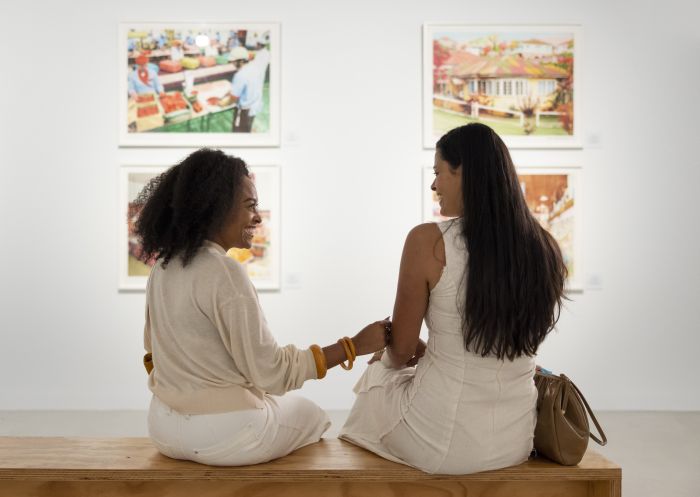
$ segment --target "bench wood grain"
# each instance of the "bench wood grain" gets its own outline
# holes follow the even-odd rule
[[[0,437],[0,496],[74,496],[161,495],[176,496],[195,495],[203,497],[238,495],[271,496],[283,494],[287,497],[320,495],[365,496],[437,496],[466,495],[477,497],[485,496],[568,497],[620,497],[621,468],[595,452],[589,451],[578,466],[566,467],[541,459],[535,459],[514,467],[462,476],[427,474],[412,468],[385,460],[360,448],[336,439],[324,439],[320,443],[305,447],[283,458],[264,464],[240,467],[216,467],[170,459],[158,453],[147,438],[68,438]]]

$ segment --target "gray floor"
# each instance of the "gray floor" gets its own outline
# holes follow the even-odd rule
[[[627,497],[700,497],[700,412],[617,412],[599,412],[598,417],[608,436],[609,444],[605,447],[594,447],[623,468],[623,495]],[[142,411],[0,411],[0,436],[78,436],[89,437],[112,436],[146,436],[145,422],[146,413]],[[347,415],[348,411],[329,411],[333,424],[326,437],[335,437]]]

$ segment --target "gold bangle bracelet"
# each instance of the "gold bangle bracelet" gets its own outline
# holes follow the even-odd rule
[[[341,338],[337,342],[341,344],[345,351],[347,361],[347,365],[343,362],[340,363],[340,365],[343,369],[348,370],[352,369],[354,360],[352,354],[350,347],[346,342],[346,340]]]
[[[318,345],[314,344],[309,347],[313,354],[316,367],[317,375],[317,379],[322,379],[326,376],[327,370],[327,365],[325,355],[321,349]]]
[[[356,349],[352,339],[346,336],[342,339],[347,342],[351,350],[352,356],[352,360],[354,361],[357,356]]]

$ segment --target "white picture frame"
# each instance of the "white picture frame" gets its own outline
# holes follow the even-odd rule
[[[132,165],[120,167],[119,173],[118,246],[118,289],[126,291],[141,291],[145,290],[148,277],[152,264],[148,265],[139,260],[140,245],[133,233],[133,227],[138,215],[132,203],[149,181],[166,171],[169,166],[141,166]]]
[[[434,149],[436,141],[450,129],[472,122],[481,122],[493,128],[510,148],[527,148],[556,149],[582,147],[581,86],[577,84],[582,56],[582,28],[576,25],[490,25],[423,24],[423,148]]]
[[[582,206],[583,202],[582,181],[582,168],[576,165],[560,166],[562,167],[528,165],[516,168],[528,206],[536,219],[540,220],[547,231],[552,235],[559,245],[569,273],[566,286],[567,291],[576,292],[583,291],[583,270],[584,264],[582,250]],[[541,203],[545,204],[544,212],[535,212],[539,198],[546,196]],[[530,183],[525,179],[530,177],[534,180]],[[548,219],[543,221],[540,217]]]
[[[120,23],[118,31],[119,74],[118,123],[119,146],[127,147],[274,147],[280,145],[280,23],[256,23],[234,22],[201,23],[163,22],[141,23]],[[262,79],[261,99],[253,99],[256,115],[252,120],[251,131],[233,132],[233,118],[237,105],[229,96],[236,67],[228,58],[234,49],[234,44],[246,48],[251,59],[247,73],[251,81]],[[148,94],[132,95],[136,90],[150,93],[149,86],[154,92],[161,89],[166,93],[167,102],[156,94],[151,101],[138,101],[149,98]],[[143,85],[137,81],[139,68],[147,68],[143,73],[149,84]],[[141,54],[148,56],[148,64],[139,67],[135,62]],[[210,44],[205,46],[200,41],[204,35]]]
[[[574,165],[564,166],[543,165],[516,167],[516,171],[521,179],[525,176],[540,179],[548,176],[553,177],[566,177],[566,185],[569,189],[568,195],[572,201],[562,212],[548,221],[549,226],[544,226],[558,243],[570,274],[566,284],[567,291],[574,292],[583,291],[582,256],[582,223],[581,219],[582,207],[581,175],[582,167]],[[432,167],[423,167],[422,172],[422,222],[439,222],[451,219],[440,215],[438,202],[436,197],[430,189],[434,177]],[[531,211],[538,218],[537,213],[533,212],[536,205],[531,205],[538,198],[543,195],[552,196],[557,195],[556,191],[549,192],[537,190],[523,191]],[[536,181],[532,188],[545,189],[547,183],[540,181]],[[555,201],[549,198],[546,203],[554,205]],[[554,215],[554,210],[550,208],[550,212]]]
[[[281,257],[280,236],[281,231],[280,192],[280,168],[276,165],[249,165],[248,169],[255,178],[259,201],[259,211],[263,220],[261,227],[253,241],[253,256],[245,258],[242,263],[246,265],[250,278],[258,291],[280,290],[280,261]],[[118,290],[123,291],[145,291],[151,267],[137,259],[139,249],[138,242],[130,229],[138,214],[130,204],[147,183],[151,179],[166,171],[171,166],[162,166],[122,165],[119,172],[118,264]]]

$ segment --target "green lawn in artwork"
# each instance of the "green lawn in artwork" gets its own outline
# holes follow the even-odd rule
[[[518,135],[525,136],[525,132],[517,119],[488,116],[484,115],[481,119],[477,119],[433,108],[433,128],[435,136],[440,136],[450,130],[457,127],[473,122],[480,122],[489,126],[497,133],[502,136],[509,135]],[[570,135],[561,126],[558,120],[555,116],[541,116],[541,125],[529,136],[538,135],[555,136]]]
[[[200,116],[183,122],[167,125],[151,130],[151,132],[204,133],[230,133],[232,129],[233,109]],[[267,133],[269,129],[269,83],[265,83],[263,90],[263,108],[261,112],[256,115],[253,124],[253,133]]]

